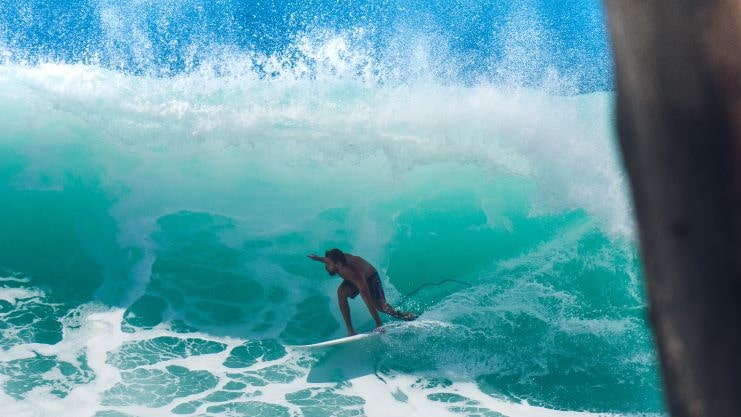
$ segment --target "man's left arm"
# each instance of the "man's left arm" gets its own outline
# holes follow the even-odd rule
[[[321,262],[326,264],[327,262],[326,258],[325,257],[321,257],[317,255],[313,254],[311,254],[306,256],[315,261]]]

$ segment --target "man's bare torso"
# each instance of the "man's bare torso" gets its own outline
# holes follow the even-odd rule
[[[371,264],[361,257],[345,253],[345,255],[348,265],[358,274],[363,278],[367,278],[378,272]]]

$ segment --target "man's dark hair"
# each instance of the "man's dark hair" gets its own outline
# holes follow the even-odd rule
[[[325,257],[329,259],[333,262],[335,263],[339,263],[342,265],[347,265],[347,263],[346,258],[344,254],[341,250],[334,248],[336,249],[332,249],[325,252]]]

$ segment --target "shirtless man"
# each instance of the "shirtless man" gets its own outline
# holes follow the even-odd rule
[[[310,259],[324,263],[327,271],[331,276],[340,275],[343,279],[337,290],[339,305],[350,336],[356,334],[351,322],[348,298],[355,298],[359,293],[365,302],[376,325],[376,330],[380,330],[382,323],[377,311],[381,311],[393,317],[403,320],[410,321],[416,319],[416,315],[410,312],[403,312],[396,310],[386,302],[385,297],[377,270],[371,264],[361,257],[345,253],[338,249],[331,249],[322,257],[315,255],[307,255]]]

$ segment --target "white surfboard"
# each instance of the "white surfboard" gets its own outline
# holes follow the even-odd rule
[[[406,331],[416,331],[420,330],[429,331],[438,328],[450,327],[450,324],[433,320],[424,320],[418,319],[418,320],[406,322],[395,322],[389,323],[383,326],[383,333],[374,331],[322,342],[313,344],[303,345],[293,345],[288,347],[299,349],[318,349],[352,343],[375,336],[382,335],[391,335]]]
[[[379,334],[376,332],[369,333],[362,333],[351,336],[341,338],[308,345],[295,345],[290,347],[298,349],[308,349],[323,348],[345,344],[354,342]]]

